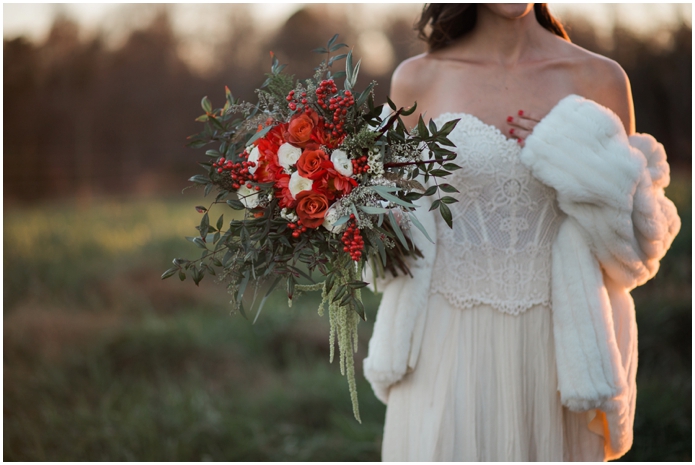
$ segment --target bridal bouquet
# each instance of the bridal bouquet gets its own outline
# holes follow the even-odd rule
[[[364,265],[369,264],[375,277],[387,273],[409,273],[405,257],[421,255],[407,233],[411,225],[427,233],[414,214],[414,201],[424,196],[440,196],[432,204],[451,227],[449,204],[457,200],[438,194],[456,192],[451,185],[438,181],[460,167],[452,163],[455,153],[445,148],[454,144],[446,138],[458,121],[451,121],[438,128],[431,120],[427,126],[421,116],[415,130],[408,132],[400,117],[412,114],[417,106],[405,110],[388,101],[391,112],[382,119],[383,106],[374,106],[373,82],[360,92],[355,87],[361,62],[353,63],[352,52],[331,56],[348,45],[336,43],[337,35],[316,52],[327,55],[310,79],[298,80],[282,72],[285,67],[271,54],[273,67],[257,93],[257,104],[238,101],[226,87],[226,100],[222,108],[214,108],[207,96],[201,100],[204,114],[196,119],[206,125],[202,133],[189,137],[193,149],[216,143],[218,147],[205,152],[209,160],[200,164],[206,172],[189,178],[191,182],[203,186],[205,197],[215,189],[217,193],[209,205],[195,207],[202,215],[196,236],[187,238],[203,251],[198,260],[175,259],[162,278],[178,275],[184,281],[189,274],[197,285],[208,273],[227,283],[233,307],[246,317],[253,310],[255,322],[271,292],[279,285],[284,286],[290,303],[302,291],[321,291],[320,315],[328,307],[332,362],[336,339],[339,350],[341,374],[347,375],[355,417],[359,420],[354,372],[353,352],[357,350],[357,323],[366,317],[359,290],[368,284],[361,280]],[[237,211],[227,224],[222,213],[213,224],[212,209],[218,205]],[[345,59],[345,71],[332,73],[332,65]],[[435,181],[427,189],[418,181]]]

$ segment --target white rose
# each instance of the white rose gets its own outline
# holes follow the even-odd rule
[[[258,147],[254,147],[250,152],[248,158],[248,162],[253,162],[257,165],[248,168],[250,174],[254,173],[258,167],[258,161],[260,157],[260,151]]]
[[[340,218],[334,204],[326,212],[322,226],[328,230],[333,233],[339,233],[343,231],[347,226],[347,222],[335,227],[335,224],[338,220]]]
[[[239,199],[244,205],[247,209],[251,209],[256,207],[259,203],[259,193],[253,189],[247,187],[245,184],[240,186],[240,187],[237,191]]]
[[[299,175],[299,172],[296,172],[291,175],[289,182],[289,189],[291,194],[294,199],[297,194],[303,191],[310,190],[313,184],[313,180],[305,178]]]
[[[353,172],[353,168],[352,161],[348,157],[347,153],[342,150],[334,150],[331,155],[331,161],[334,167],[341,175],[346,176],[352,176]]]
[[[284,143],[279,147],[278,152],[278,156],[279,164],[283,167],[286,172],[290,173],[290,167],[295,165],[298,159],[300,158],[302,151],[300,148],[294,146],[289,143]]]
[[[290,210],[286,208],[283,208],[280,213],[281,217],[289,222],[295,222],[299,219],[295,212]]]

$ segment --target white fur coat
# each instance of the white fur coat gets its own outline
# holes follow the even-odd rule
[[[605,438],[605,459],[621,457],[631,446],[636,394],[637,338],[634,304],[629,292],[655,275],[663,257],[681,226],[674,204],[666,198],[663,189],[669,184],[669,170],[663,146],[648,134],[636,134],[628,137],[620,120],[612,111],[594,102],[571,94],[561,100],[533,130],[520,154],[521,160],[538,180],[556,190],[559,207],[567,216],[561,225],[552,249],[552,307],[558,378],[562,404],[574,411],[588,411],[588,427]],[[370,381],[378,398],[387,403],[389,387],[415,368],[423,333],[436,246],[414,229],[413,238],[426,257],[413,263],[413,278],[402,277],[378,283],[383,295],[364,367],[365,377]],[[436,226],[427,204],[419,208],[418,217],[432,238],[436,238]]]

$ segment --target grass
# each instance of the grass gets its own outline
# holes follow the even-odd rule
[[[360,374],[372,323],[361,326],[361,346],[356,358],[362,425],[353,420],[346,380],[328,360],[328,323],[316,315],[317,298],[304,295],[290,310],[279,291],[269,301],[255,326],[238,315],[230,315],[226,290],[206,277],[198,288],[188,281],[158,279],[174,256],[194,257],[198,250],[182,237],[194,234],[199,215],[192,207],[199,199],[197,192],[178,199],[99,201],[88,204],[48,204],[4,211],[4,460],[33,461],[275,460],[348,461],[379,460],[384,409]],[[634,291],[640,334],[640,363],[634,447],[623,460],[691,460],[691,251],[690,180],[675,181],[668,194],[677,201],[684,225],[655,280]],[[373,320],[378,298],[366,292],[368,317]]]

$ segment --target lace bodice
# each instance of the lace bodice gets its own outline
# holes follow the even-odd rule
[[[461,192],[453,195],[460,202],[449,205],[453,218],[453,230],[437,214],[437,252],[432,279],[431,292],[443,294],[451,304],[461,308],[467,308],[477,304],[488,304],[505,313],[518,314],[536,304],[550,305],[551,246],[563,215],[557,206],[554,190],[537,181],[519,159],[521,148],[516,140],[506,138],[499,129],[483,122],[474,116],[462,113],[445,113],[434,120],[438,125],[455,118],[462,119],[448,137],[456,144],[457,164],[462,167],[446,179]]]

